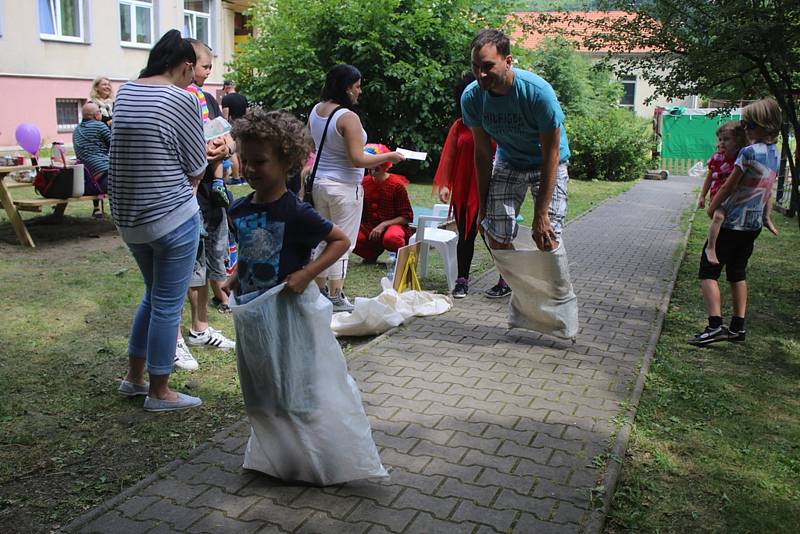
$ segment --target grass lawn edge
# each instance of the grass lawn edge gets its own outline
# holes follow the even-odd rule
[[[617,432],[610,452],[602,482],[598,490],[602,495],[602,506],[594,508],[584,531],[587,534],[601,534],[612,505],[615,489],[620,477],[632,427],[634,422],[638,406],[645,386],[650,364],[655,353],[663,328],[666,316],[678,276],[685,257],[689,238],[691,234],[696,210],[689,206],[684,213],[690,212],[687,227],[679,246],[680,253],[675,255],[672,276],[665,293],[659,305],[654,328],[646,346],[639,372],[628,402],[628,407],[623,416],[623,422]],[[593,501],[590,495],[590,506]]]

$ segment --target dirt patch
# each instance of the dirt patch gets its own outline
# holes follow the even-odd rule
[[[110,250],[124,245],[112,221],[80,217],[65,216],[57,222],[44,217],[30,219],[26,224],[36,246],[34,249],[23,247],[19,242],[13,229],[9,223],[0,224],[0,254],[6,257],[21,257],[40,260],[73,258],[97,251]]]

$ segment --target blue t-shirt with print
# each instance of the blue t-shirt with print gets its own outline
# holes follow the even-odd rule
[[[564,115],[555,93],[550,84],[540,77],[532,73],[514,68],[514,83],[506,95],[494,95],[484,90],[475,81],[467,86],[461,97],[462,116],[464,124],[470,127],[482,127],[497,143],[497,159],[518,170],[532,170],[541,168],[543,160],[539,138],[539,131],[550,131],[560,127],[560,162],[564,163],[569,159],[570,153],[564,122]]]
[[[722,206],[725,211],[726,217],[722,227],[729,229],[743,231],[755,231],[761,229],[763,222],[763,216],[764,208],[770,197],[772,188],[777,176],[779,165],[779,155],[775,144],[756,143],[743,148],[740,152],[735,163],[736,167],[740,168],[743,174],[736,188],[724,202]]]
[[[254,193],[238,199],[229,208],[228,215],[233,222],[238,241],[238,282],[237,295],[266,291],[279,284],[290,274],[300,269],[309,262],[311,252],[332,230],[333,224],[324,218],[308,204],[301,201],[293,194],[288,191],[275,201],[263,204],[253,202]]]

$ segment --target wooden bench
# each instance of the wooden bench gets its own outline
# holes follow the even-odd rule
[[[103,200],[106,195],[91,195],[61,199],[42,198],[21,200],[13,200],[11,196],[11,190],[24,187],[32,187],[33,183],[7,181],[6,176],[12,172],[34,170],[33,166],[12,166],[6,167],[0,166],[0,201],[8,216],[10,222],[21,244],[30,248],[35,248],[35,244],[20,214],[21,211],[36,212],[41,213],[44,206],[53,206],[62,213],[69,203],[79,201],[86,201]]]
[[[12,202],[16,207],[18,211],[42,212],[42,206],[53,206],[63,204],[67,204],[71,202],[89,200],[93,201],[98,200],[102,200],[106,197],[95,195],[91,196],[72,197],[65,199],[52,199],[48,198],[25,200],[16,200]]]

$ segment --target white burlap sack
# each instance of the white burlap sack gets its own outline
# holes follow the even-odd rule
[[[301,296],[283,290],[284,283],[243,304],[230,299],[236,333],[237,362],[246,411],[251,423],[251,434],[246,448],[243,466],[288,481],[303,481],[319,485],[331,485],[359,479],[389,476],[380,461],[356,383],[350,376],[340,347],[329,327],[331,320],[331,305],[312,282]]]
[[[415,291],[411,290],[398,293],[387,278],[383,278],[381,282],[383,290],[381,294],[373,298],[355,298],[354,309],[351,313],[345,312],[335,313],[332,318],[331,327],[336,336],[354,336],[377,335],[403,323],[408,318],[414,316],[426,316],[442,314],[449,310],[453,306],[450,297],[426,291]]]
[[[541,251],[537,249],[493,250],[492,254],[496,267],[513,291],[509,305],[508,318],[510,327],[531,330],[561,338],[574,340],[577,335],[579,326],[577,298],[570,280],[566,250],[562,241],[557,250],[550,252]],[[536,246],[523,240],[515,242],[515,246]]]

